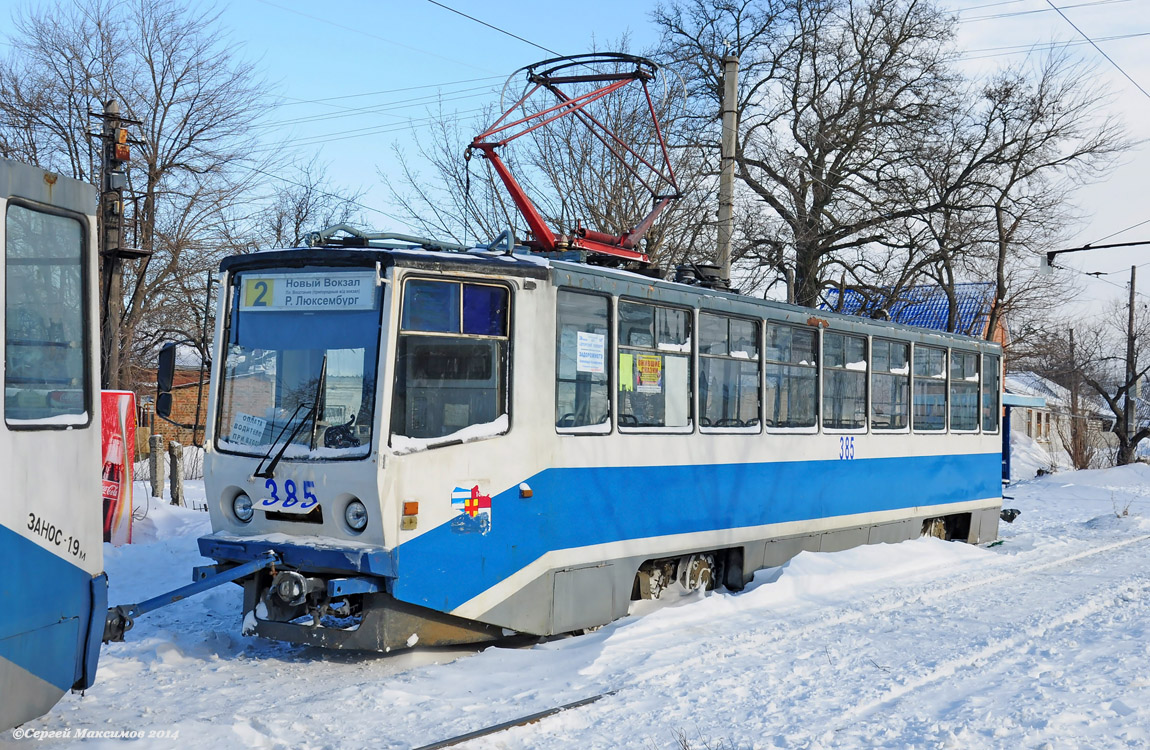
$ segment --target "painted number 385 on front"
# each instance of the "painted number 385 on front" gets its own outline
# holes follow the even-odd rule
[[[296,482],[290,479],[284,481],[281,488],[274,479],[268,479],[265,484],[265,488],[269,491],[270,496],[262,499],[260,505],[261,509],[276,512],[306,514],[320,502],[312,490],[316,484],[312,481],[304,481],[302,487],[302,497]]]

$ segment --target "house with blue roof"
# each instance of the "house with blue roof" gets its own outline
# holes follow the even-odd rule
[[[821,309],[944,331],[948,330],[952,302],[945,289],[937,285],[923,285],[904,288],[895,295],[892,301],[890,289],[879,289],[831,288],[824,291]],[[994,296],[994,284],[990,282],[968,282],[954,285],[954,305],[957,314],[954,332],[985,338]],[[992,339],[1001,344],[1006,344],[1006,328],[1000,317]]]

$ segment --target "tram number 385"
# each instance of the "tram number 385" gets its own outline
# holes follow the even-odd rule
[[[839,460],[850,460],[855,458],[855,440],[854,436],[840,436],[840,445]]]
[[[320,499],[312,492],[315,483],[309,480],[303,482],[303,498],[299,497],[297,485],[292,479],[285,480],[282,488],[283,496],[280,495],[281,490],[274,479],[268,479],[265,484],[265,488],[270,492],[270,497],[264,498],[261,503],[263,507],[268,508],[278,506],[277,510],[286,512],[305,513],[318,504]]]

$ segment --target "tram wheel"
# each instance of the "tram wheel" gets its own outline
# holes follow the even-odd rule
[[[947,539],[946,525],[944,518],[933,518],[923,521],[923,527],[922,536],[927,537],[933,537],[943,540]]]
[[[678,566],[678,581],[683,588],[689,591],[714,588],[716,563],[712,554],[693,554],[681,557]]]

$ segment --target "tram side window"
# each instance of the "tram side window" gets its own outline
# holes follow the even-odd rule
[[[981,390],[982,430],[986,432],[994,432],[998,430],[1001,408],[999,402],[1001,388],[999,378],[999,357],[991,355],[982,355],[983,373]]]
[[[914,381],[913,426],[915,430],[932,431],[943,431],[946,427],[946,350],[932,347],[916,346],[914,350]]]
[[[951,430],[970,431],[978,430],[979,390],[978,354],[967,352],[951,351],[950,402],[951,414]]]
[[[89,393],[84,323],[85,296],[83,266],[84,230],[79,220],[10,204],[5,219],[5,270],[4,319],[5,323],[4,386],[4,417],[8,425],[82,425],[88,422]]]
[[[700,425],[704,428],[736,428],[759,427],[760,380],[758,349],[758,323],[750,321],[702,312],[699,317]]]
[[[880,339],[874,339],[872,343],[872,374],[871,419],[873,428],[882,430],[905,429],[909,423],[910,372],[908,344]]]
[[[766,324],[765,389],[764,395],[766,422],[769,427],[816,427],[818,364],[816,330],[783,325]]]
[[[827,332],[823,337],[824,392],[823,415],[823,427],[834,429],[858,429],[866,427],[866,337]]]
[[[391,434],[413,438],[437,438],[452,435],[472,426],[488,426],[493,435],[506,431],[507,423],[499,418],[507,414],[509,299],[508,288],[496,285],[412,279],[404,284],[391,421]]]
[[[691,319],[689,311],[620,300],[618,311],[618,422],[620,427],[689,427],[691,423],[691,389],[690,385]]]
[[[556,355],[556,425],[560,428],[580,428],[601,427],[594,432],[609,432],[609,398],[607,364],[609,313],[607,297],[559,289],[557,309]]]

